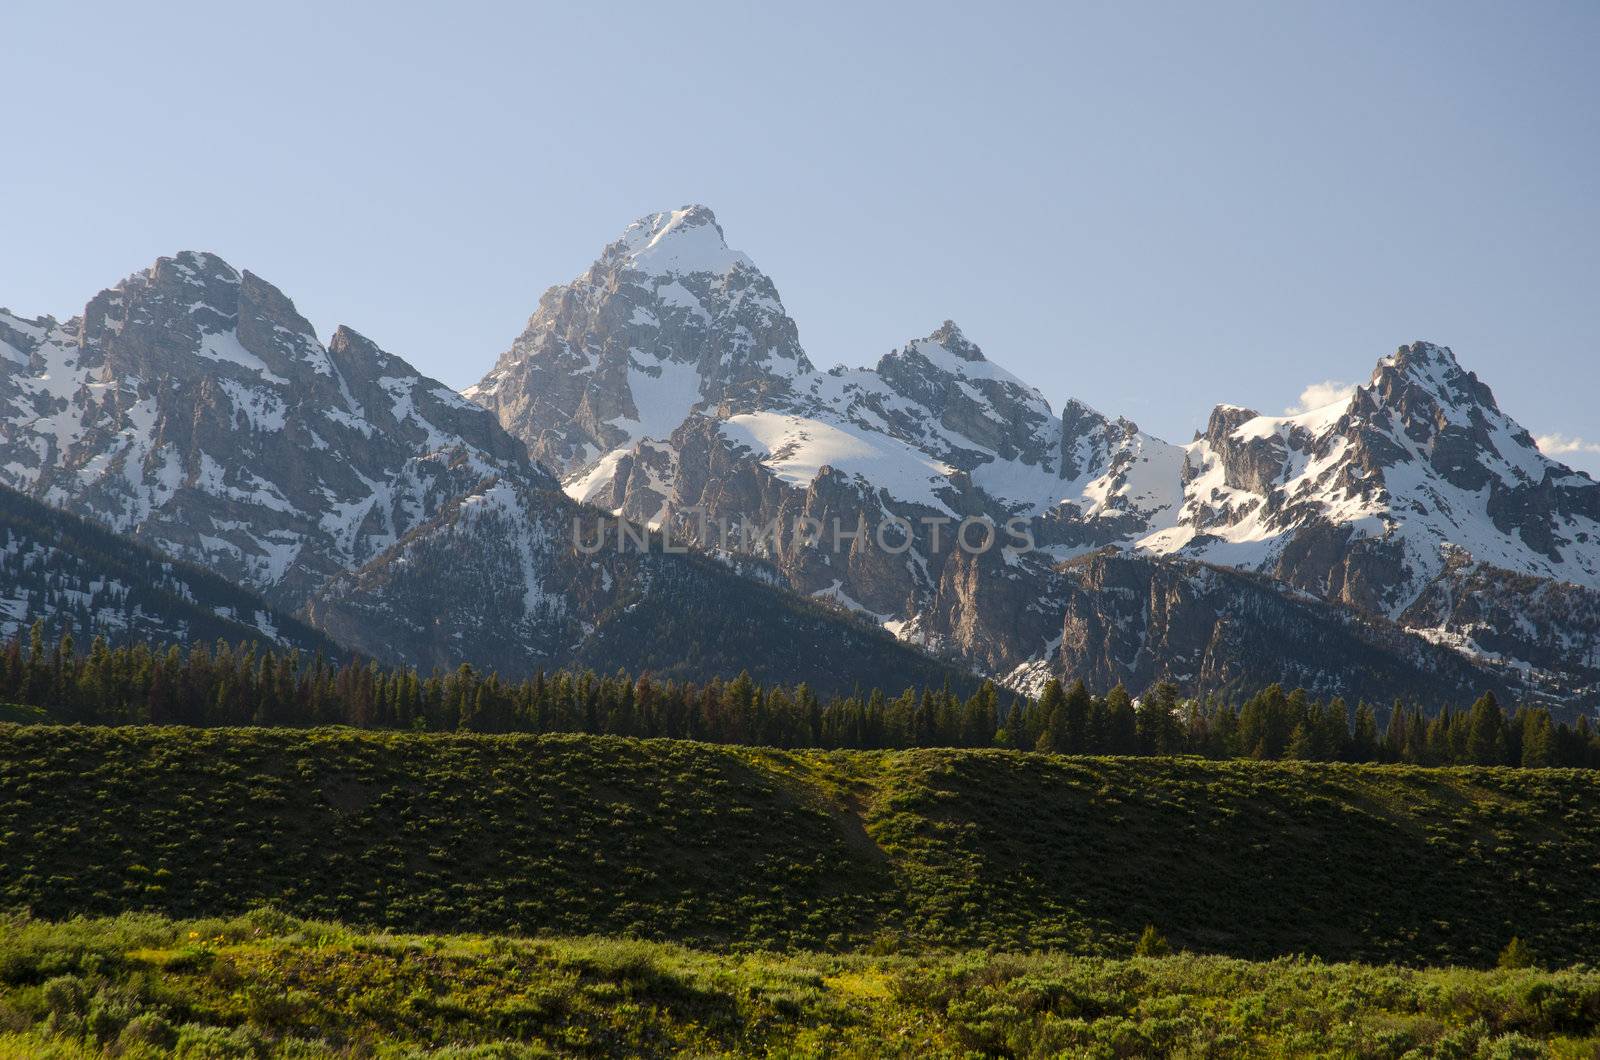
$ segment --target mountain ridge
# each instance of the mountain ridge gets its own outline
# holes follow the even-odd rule
[[[1570,584],[1572,598],[1586,615],[1600,603],[1600,484],[1540,453],[1528,432],[1500,411],[1490,390],[1443,346],[1417,341],[1380,360],[1369,382],[1328,407],[1272,418],[1238,406],[1218,406],[1190,444],[1171,444],[1071,397],[1056,412],[1040,391],[1004,370],[948,319],[937,330],[882,357],[874,367],[817,370],[797,351],[768,382],[731,397],[702,384],[686,404],[662,403],[652,429],[618,433],[612,446],[568,454],[561,473],[568,494],[617,514],[682,532],[701,547],[717,547],[696,523],[762,524],[784,512],[856,522],[931,517],[1027,518],[1037,549],[996,562],[947,557],[919,533],[907,571],[861,556],[809,556],[785,539],[766,552],[797,590],[872,616],[899,636],[997,673],[1039,665],[1060,619],[1061,565],[1105,546],[1264,573],[1291,587],[1450,647],[1532,690],[1596,688],[1584,624],[1564,624],[1547,611],[1545,627],[1526,636],[1487,631],[1447,605],[1470,594],[1449,582],[1467,567],[1453,558],[1464,548],[1480,570]],[[666,214],[700,217],[718,252],[698,258],[747,276],[756,269],[748,257],[728,249],[721,227],[703,206]],[[484,383],[516,377],[535,396],[542,382],[532,355],[519,361],[514,347]],[[624,406],[628,398],[591,396],[608,385],[598,374],[584,381],[584,402]],[[611,294],[590,283],[582,293],[601,307],[587,319],[603,328]],[[631,333],[587,335],[591,345],[630,349]],[[729,310],[707,286],[701,309],[715,319]],[[652,283],[682,276],[677,260],[661,261]],[[555,422],[519,436],[537,449],[545,431],[563,429]],[[540,312],[571,297],[560,286],[547,294]],[[620,287],[613,317],[632,301]],[[519,422],[501,413],[502,422],[517,435]],[[586,278],[614,254],[608,247]]]
[[[1600,484],[1545,456],[1447,347],[1417,341],[1380,360],[1369,382],[1323,408],[1275,417],[1221,404],[1192,442],[1174,445],[1071,397],[1056,410],[1040,391],[1003,368],[950,319],[864,368],[815,368],[772,281],[729,243],[710,209],[693,205],[636,220],[575,281],[546,290],[528,324],[478,385],[459,395],[341,324],[324,344],[279,288],[208,253],[182,251],[98,294],[69,322],[0,313],[0,482],[77,512],[350,631],[372,623],[434,661],[566,659],[591,648],[619,583],[635,584],[643,567],[620,558],[586,559],[562,541],[562,522],[607,513],[704,552],[726,569],[848,613],[957,668],[1033,681],[1072,674],[1068,612],[1084,617],[1086,558],[1109,546],[1151,567],[1153,584],[1179,585],[1190,561],[1261,575],[1326,607],[1314,618],[1332,632],[1365,615],[1369,647],[1398,627],[1417,639],[1400,656],[1435,658],[1444,647],[1508,691],[1572,701],[1600,690]],[[454,542],[455,554],[425,547],[486,601],[506,595],[504,629],[487,628],[441,580],[417,579],[418,535]],[[1246,582],[1225,581],[1216,616],[1196,608],[1172,639],[1202,643],[1212,625],[1272,611]],[[827,549],[800,526],[903,528],[903,548],[875,547],[870,533]],[[449,625],[424,635],[411,615],[384,615],[386,592],[423,598]],[[974,553],[956,546],[955,530],[972,522],[1026,535]],[[1100,676],[1137,685],[1150,673],[1131,661]],[[707,593],[739,592],[685,573]],[[500,512],[493,535],[478,514]]]

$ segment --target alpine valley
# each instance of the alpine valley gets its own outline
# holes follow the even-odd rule
[[[305,646],[323,638],[376,659],[428,668],[470,663],[514,676],[566,664],[704,679],[748,668],[757,679],[810,682],[821,690],[994,679],[1030,692],[1051,676],[1080,677],[1096,689],[1171,681],[1189,693],[1232,695],[1276,681],[1343,696],[1461,702],[1484,690],[1576,709],[1600,693],[1600,484],[1546,456],[1447,347],[1415,341],[1378,360],[1369,381],[1325,407],[1286,417],[1221,405],[1189,443],[1170,443],[1068,397],[1059,407],[996,363],[950,320],[865,368],[816,368],[771,279],[729,244],[710,209],[693,206],[636,220],[574,281],[547,291],[527,325],[478,384],[459,394],[344,326],[324,343],[278,288],[207,253],[180,252],[98,294],[69,322],[0,312],[0,482],[30,499],[31,537],[8,526],[25,499],[7,491],[0,549],[0,634],[65,615],[108,636],[151,634],[124,606],[133,574],[267,641]],[[648,550],[584,549],[573,525],[607,516],[645,529]],[[1027,530],[982,550],[958,548],[954,531],[962,519]],[[110,540],[135,557],[96,579],[68,560],[75,547],[106,555]],[[45,504],[78,521],[41,544]],[[180,591],[193,568],[227,588]],[[856,535],[807,535],[836,522]],[[904,530],[885,548],[873,528]]]

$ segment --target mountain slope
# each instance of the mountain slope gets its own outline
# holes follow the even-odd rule
[[[646,216],[633,224],[573,283],[547,291],[525,330],[484,379],[465,395],[496,412],[504,426],[527,444],[535,457],[564,474],[606,453],[645,437],[664,438],[693,408],[725,402],[751,404],[786,393],[794,377],[811,372],[792,320],[785,314],[774,285],[742,254],[728,249],[712,212],[702,206]]]
[[[1503,570],[1600,589],[1600,484],[1541,454],[1528,432],[1500,411],[1488,387],[1460,367],[1450,349],[1419,341],[1380,361],[1369,383],[1332,405],[1297,416],[1265,417],[1227,406],[1214,412],[1206,433],[1188,448],[1189,475],[1180,528],[1144,542],[1153,551],[1181,549],[1193,555],[1271,570],[1287,582],[1379,612],[1399,615],[1447,565],[1452,548]],[[1344,560],[1318,568],[1316,560],[1291,547],[1306,531],[1323,532],[1326,527],[1349,532]],[[1393,567],[1388,577],[1363,576],[1362,565]]]
[[[0,485],[0,642],[24,633],[36,621],[43,621],[51,641],[68,626],[85,647],[94,636],[105,636],[110,643],[188,643],[206,645],[221,639],[233,643],[252,641],[276,648],[295,648],[339,657],[343,652],[323,634],[274,609],[253,594],[207,571],[165,558],[98,525],[40,503]]]
[[[499,481],[454,501],[446,510],[367,565],[334,579],[308,602],[309,615],[318,626],[375,658],[449,668],[466,661],[518,678],[553,666],[589,666],[599,670],[651,671],[660,677],[702,681],[747,670],[761,682],[808,682],[820,692],[846,692],[875,683],[898,689],[915,684],[968,688],[977,682],[971,672],[939,663],[872,626],[808,603],[771,584],[776,575],[746,576],[702,555],[665,551],[661,537],[620,539],[616,521],[600,526],[600,513],[576,505],[558,491],[527,490]]]

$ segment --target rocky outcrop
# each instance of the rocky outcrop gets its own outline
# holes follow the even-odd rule
[[[1446,568],[1402,614],[1401,623],[1441,643],[1493,664],[1516,669],[1525,683],[1550,698],[1592,703],[1600,694],[1600,592],[1570,584],[1518,574],[1475,562],[1465,551],[1453,551],[1447,558]]]
[[[1294,588],[1380,616],[1487,662],[1521,668],[1533,691],[1580,687],[1590,682],[1589,636],[1581,616],[1567,622],[1546,610],[1544,633],[1529,636],[1510,608],[1497,608],[1498,636],[1485,628],[1482,573],[1476,575],[1478,591],[1460,592],[1462,570],[1497,571],[1498,584],[1516,599],[1582,599],[1600,589],[1600,484],[1540,454],[1529,433],[1500,410],[1490,390],[1446,348],[1419,341],[1380,361],[1368,383],[1323,409],[1282,417],[1264,417],[1230,406],[1219,407],[1204,434],[1188,447],[1186,497],[1178,527],[1143,539],[1143,548],[1261,571]]]
[[[1103,691],[1122,683],[1136,695],[1159,681],[1172,681],[1191,694],[1230,697],[1246,694],[1274,682],[1346,698],[1388,702],[1397,697],[1435,706],[1469,701],[1488,688],[1507,692],[1502,676],[1447,649],[1426,642],[1389,623],[1285,590],[1269,579],[1204,564],[1107,551],[1080,558],[1063,567],[1065,613],[1053,670]]]

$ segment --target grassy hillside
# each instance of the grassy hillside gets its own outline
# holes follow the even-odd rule
[[[1413,970],[1288,960],[1260,963],[1196,956],[1120,959],[962,952],[922,956],[718,954],[635,940],[370,935],[261,910],[236,919],[173,922],[146,915],[59,924],[0,919],[0,1056],[363,1056],[424,1055],[462,1057],[701,1055],[854,1056],[1264,1056],[1467,1057],[1591,1056],[1600,1044],[1600,972]]]
[[[392,734],[337,730],[217,730],[0,726],[0,904],[48,917],[147,910],[175,916],[228,915],[269,900],[292,914],[407,930],[626,935],[696,944],[826,949],[984,947],[1124,955],[1147,922],[1192,951],[1262,959],[1292,953],[1387,962],[1487,964],[1514,933],[1549,963],[1600,962],[1600,777],[1591,771],[1456,769],[1062,757],[994,751],[792,752],[619,738]]]

